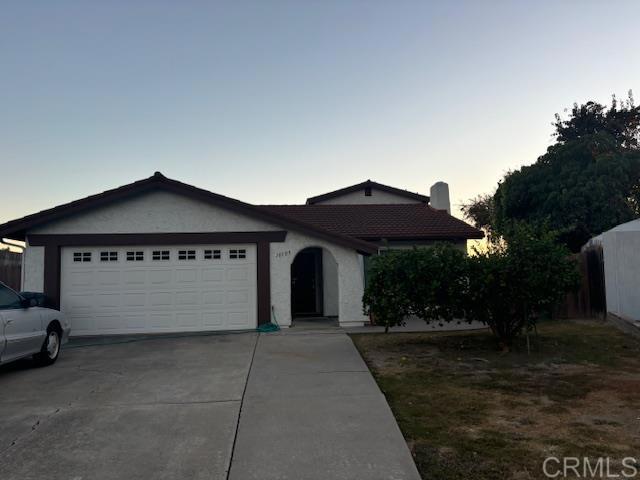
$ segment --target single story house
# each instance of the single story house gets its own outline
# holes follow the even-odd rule
[[[41,291],[70,319],[74,335],[90,335],[250,329],[275,319],[281,326],[290,326],[295,317],[336,316],[341,326],[361,326],[367,321],[362,308],[366,258],[386,248],[400,248],[448,240],[464,248],[468,239],[482,238],[481,232],[449,214],[448,187],[441,181],[432,188],[432,198],[370,181],[308,199],[305,205],[252,205],[174,180],[157,173],[151,177],[0,225],[0,237],[26,242],[22,272],[22,290]]]

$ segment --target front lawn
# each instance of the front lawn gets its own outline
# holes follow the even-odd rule
[[[603,323],[586,321],[552,321],[539,325],[537,339],[531,337],[532,350],[529,356],[523,338],[513,353],[501,354],[496,350],[495,341],[487,332],[463,333],[420,333],[360,334],[351,336],[388,400],[424,479],[450,480],[466,478],[482,480],[543,478],[542,461],[549,456],[640,458],[640,342]]]

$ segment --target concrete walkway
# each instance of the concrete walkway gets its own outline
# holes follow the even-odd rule
[[[243,480],[420,479],[405,442],[385,400],[348,336],[340,331],[329,333],[238,334],[115,338],[78,342],[65,349],[56,365],[36,369],[29,360],[0,367],[0,479],[5,480],[53,479],[130,480],[162,479]]]
[[[403,437],[385,399],[349,337],[344,332],[295,334],[284,333],[261,335],[258,341],[241,410],[239,426],[231,465],[230,480],[317,479],[416,480],[420,478]]]

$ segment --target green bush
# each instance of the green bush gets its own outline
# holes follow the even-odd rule
[[[408,250],[391,250],[374,258],[369,271],[367,286],[363,299],[366,314],[372,315],[377,325],[384,325],[386,331],[390,327],[402,324],[407,316],[415,315],[428,321],[450,321],[464,316],[464,298],[461,294],[466,288],[468,267],[465,253],[448,244],[440,244],[429,248],[416,248]]]
[[[385,326],[385,331],[394,326],[402,324],[407,316],[415,315],[427,321],[450,321],[463,318],[467,321],[480,321],[489,327],[503,349],[508,350],[516,336],[533,326],[541,314],[549,313],[568,291],[576,286],[578,278],[575,263],[564,246],[558,244],[553,233],[543,230],[536,230],[524,224],[515,227],[508,244],[491,245],[487,251],[476,251],[474,256],[468,256],[451,245],[441,244],[433,247],[391,251],[373,259],[363,300],[366,314],[371,315],[378,324]]]
[[[524,224],[520,224],[514,227],[508,244],[492,245],[487,251],[477,252],[466,260],[469,265],[469,287],[466,296],[466,319],[479,321],[487,325],[498,339],[501,347],[506,350],[510,348],[515,337],[534,326],[540,315],[551,315],[554,306],[558,304],[568,292],[577,286],[578,274],[575,262],[566,247],[557,243],[555,234],[543,229],[535,229]]]

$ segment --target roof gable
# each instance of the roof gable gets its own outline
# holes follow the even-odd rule
[[[24,241],[27,231],[44,224],[69,217],[75,214],[118,201],[127,199],[133,196],[159,189],[190,197],[258,219],[271,222],[277,225],[311,235],[368,254],[374,253],[378,250],[372,244],[340,234],[284,216],[276,212],[271,212],[249,204],[168,178],[157,171],[153,176],[110,190],[49,209],[0,225],[0,239],[4,237]]]
[[[412,202],[429,203],[429,197],[421,194],[411,192],[375,182],[367,179],[367,181],[346,187],[320,195],[308,198],[306,202],[308,205],[321,203],[324,202],[361,191],[363,192],[369,189],[384,192],[409,200]]]

